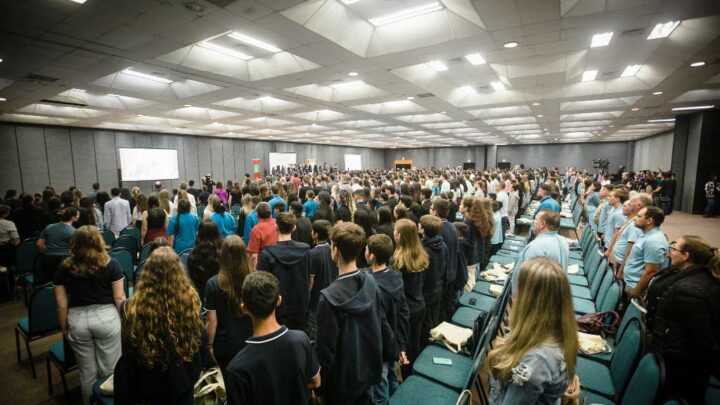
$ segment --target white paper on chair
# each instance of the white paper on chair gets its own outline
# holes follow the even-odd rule
[[[571,218],[572,217],[572,213],[568,212],[562,212],[560,213],[561,217],[567,218]]]
[[[577,264],[572,264],[568,266],[568,274],[577,274],[579,271],[579,265]]]
[[[507,272],[513,270],[515,266],[515,262],[514,261],[504,265],[505,269],[504,271]]]
[[[502,294],[503,288],[503,286],[495,284],[489,287],[489,292],[494,296],[498,297]]]

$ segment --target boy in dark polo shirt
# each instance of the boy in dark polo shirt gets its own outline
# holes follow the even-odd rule
[[[383,347],[390,347],[390,332],[381,307],[381,297],[377,284],[372,276],[357,269],[356,260],[362,252],[365,241],[365,234],[361,227],[353,223],[341,222],[333,227],[330,236],[333,261],[338,264],[339,276],[331,285],[321,291],[317,311],[317,331],[316,350],[320,364],[324,385],[325,404],[368,404],[370,397],[370,388],[381,380],[383,361]]]
[[[329,221],[325,220],[315,220],[312,225],[312,236],[315,246],[310,252],[310,297],[308,313],[308,335],[313,342],[316,336],[315,332],[317,323],[315,318],[320,292],[332,283],[338,276],[338,268],[332,259],[331,249],[328,242],[329,234],[332,227]]]
[[[443,289],[443,294],[441,308],[440,321],[449,320],[455,312],[457,299],[457,292],[461,290],[464,285],[459,286],[456,280],[458,269],[458,237],[457,232],[451,221],[455,218],[451,218],[448,222],[448,216],[450,209],[449,201],[442,198],[437,198],[433,203],[431,213],[441,220],[441,229],[439,233],[447,249],[447,259],[444,263],[446,277]]]
[[[405,353],[409,330],[409,311],[403,288],[403,279],[400,273],[395,271],[387,265],[393,253],[393,245],[389,236],[382,234],[371,235],[368,241],[365,253],[366,261],[370,264],[373,276],[378,285],[381,297],[382,308],[392,333],[391,346],[384,349],[384,361],[381,382],[372,387],[371,402],[375,404],[387,404],[390,398],[397,389],[398,385],[396,370],[397,360],[402,365],[409,364]]]
[[[309,261],[309,245],[291,239],[292,233],[296,226],[296,216],[290,212],[282,212],[277,215],[276,221],[277,235],[277,243],[267,247],[260,253],[260,258],[257,266],[257,270],[270,272],[280,280],[280,292],[283,297],[283,302],[277,310],[278,321],[289,328],[305,331],[307,326],[307,311],[309,300],[309,276],[310,272]]]
[[[445,268],[448,262],[448,249],[440,234],[443,226],[441,219],[434,215],[427,214],[420,219],[419,231],[423,234],[422,241],[422,245],[429,258],[428,267],[425,272],[425,278],[423,286],[423,292],[426,308],[422,324],[421,332],[421,336],[429,336],[429,331],[438,325],[444,320],[442,303],[443,293],[443,288],[447,281]],[[449,225],[455,230],[454,225]]]
[[[250,315],[253,325],[253,336],[246,340],[246,345],[229,363],[225,383],[229,405],[279,405],[307,403],[309,390],[319,387],[321,383],[319,363],[307,336],[301,331],[290,330],[276,321],[275,310],[282,302],[279,292],[279,282],[274,276],[266,272],[253,272],[245,278],[242,290],[243,301],[242,306],[244,311]]]

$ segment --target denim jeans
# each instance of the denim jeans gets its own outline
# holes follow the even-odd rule
[[[89,400],[92,393],[92,386],[96,380],[111,374],[121,354],[121,319],[114,304],[99,304],[79,307],[70,307],[68,313],[68,332],[67,339],[71,346],[76,358],[80,380],[80,385],[84,404],[90,404]]]
[[[396,370],[396,362],[390,363],[383,363],[382,376],[380,382],[375,385],[371,388],[371,403],[374,405],[384,405],[389,403],[389,399],[398,388],[398,384]]]
[[[704,215],[706,216],[710,216],[711,217],[715,215],[715,212],[716,198],[712,197],[707,197],[706,200],[706,206]]]

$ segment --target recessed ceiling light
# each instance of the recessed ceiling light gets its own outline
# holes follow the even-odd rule
[[[413,96],[409,96],[405,98],[408,100],[414,100],[414,97]]]
[[[680,23],[679,21],[671,21],[664,23],[660,23],[655,26],[647,38],[648,40],[668,37]]]
[[[83,4],[87,1],[85,0],[70,0],[71,1],[79,4]]]
[[[137,114],[138,117],[142,117],[145,115],[141,114]]]
[[[599,70],[588,70],[584,72],[582,76],[582,81],[585,82],[590,81],[594,81],[597,75],[598,71]]]
[[[385,15],[377,17],[371,18],[367,21],[376,26],[380,26],[419,16],[443,9],[443,5],[438,2],[434,2],[409,8]]]
[[[442,62],[438,60],[436,60],[426,63],[427,64],[425,65],[438,72],[449,70],[448,69],[448,67]]]
[[[441,114],[446,114],[446,111],[441,111]]]
[[[467,94],[472,94],[470,95],[477,94],[477,92],[473,86],[469,85],[466,85],[459,88]]]
[[[502,82],[498,81],[495,81],[490,83],[494,90],[499,91],[505,91],[506,89],[506,88]]]
[[[110,93],[106,95],[108,96],[115,97],[119,97],[119,95],[111,93]]]
[[[519,45],[518,42],[512,41],[508,42],[506,42],[503,46],[506,48],[514,48],[518,46]]]
[[[591,43],[591,47],[600,47],[607,46],[610,42],[613,35],[613,32],[604,32],[606,33],[602,33],[593,35]]]
[[[664,93],[661,91],[657,91],[652,93],[654,94],[652,95],[661,95]]]
[[[703,61],[699,61],[690,64],[691,67],[700,67],[705,65],[706,63]],[[1,58],[0,60],[1,62]]]
[[[185,104],[184,107],[188,108],[193,106],[189,104]]]
[[[354,72],[349,72],[348,75],[349,76],[353,77],[358,76],[358,73],[353,71]]]
[[[485,64],[486,62],[482,55],[479,53],[473,53],[471,54],[465,55],[465,58],[473,65],[478,65]]]
[[[0,57],[0,63],[4,62],[3,61],[2,57],[1,59]]]
[[[229,37],[245,43],[252,46],[274,53],[281,52],[282,50],[272,45],[267,43],[243,34],[237,32],[233,32],[228,35]]]
[[[535,102],[531,104],[534,106],[538,106],[541,104],[539,102]]]
[[[129,75],[149,80],[160,82],[166,84],[172,83],[173,81],[166,78],[153,75],[135,71],[129,68],[122,70],[123,74]]]
[[[359,2],[361,0],[341,0],[344,4],[349,5]]]
[[[2,97],[0,97],[0,102],[4,102],[8,100],[7,99]]]
[[[206,49],[211,50],[224,55],[236,58],[243,60],[248,60],[253,58],[253,57],[241,52],[236,51],[236,50],[221,46],[208,42],[202,42],[197,45]]]
[[[545,131],[549,131],[549,129],[547,128],[542,129]]]
[[[640,109],[639,107],[635,107],[630,110],[634,111],[639,111]]]
[[[642,65],[637,64],[639,65],[628,65],[624,70],[621,75],[621,77],[631,77],[636,75],[642,67]]]
[[[666,119],[650,119],[646,121],[649,123],[653,123],[670,122],[674,122],[675,120],[675,118],[668,118]]]
[[[543,114],[539,114],[538,116],[537,114],[537,118],[541,118],[545,116]]]
[[[687,111],[694,110],[707,109],[711,109],[715,107],[714,105],[702,105],[698,106],[680,107],[678,107],[672,108],[672,111]]]
[[[360,80],[355,80],[357,81],[342,82],[331,84],[330,87],[337,88],[353,87],[365,84],[364,82]]]

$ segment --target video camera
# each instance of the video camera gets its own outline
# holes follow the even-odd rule
[[[605,171],[609,170],[609,160],[605,159],[594,159],[593,162],[593,168],[595,169],[599,169]]]

